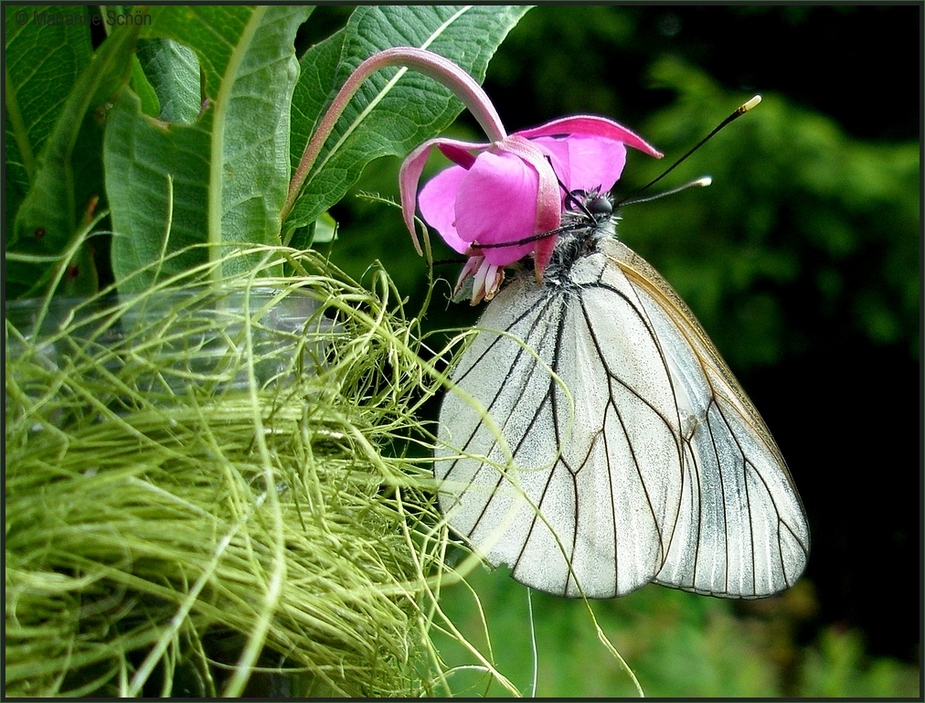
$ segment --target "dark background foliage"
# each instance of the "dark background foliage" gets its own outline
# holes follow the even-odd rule
[[[806,578],[815,588],[815,603],[801,622],[800,640],[808,643],[823,627],[861,628],[868,652],[916,662],[920,654],[921,590],[920,329],[919,284],[920,226],[921,6],[541,6],[528,13],[494,57],[484,85],[511,131],[564,115],[588,112],[612,117],[643,135],[668,155],[660,164],[631,154],[618,197],[651,179],[754,92],[764,95],[763,105],[731,126],[667,179],[665,188],[709,172],[715,185],[624,210],[619,235],[664,274],[694,309],[772,429],[788,461],[808,510],[814,542]],[[334,261],[359,277],[372,259],[381,259],[411,301],[421,301],[426,284],[424,262],[415,257],[397,212],[378,203],[349,199],[333,213],[341,224],[341,237],[331,249]],[[468,325],[478,312],[442,300],[449,286],[441,286],[427,318],[434,328]],[[397,197],[395,160],[374,163],[356,190]],[[351,8],[323,7],[312,17],[311,43],[342,23]],[[475,124],[464,114],[454,129],[457,136],[482,139]],[[439,276],[455,281],[458,265],[437,266]],[[435,258],[453,255],[435,242]]]

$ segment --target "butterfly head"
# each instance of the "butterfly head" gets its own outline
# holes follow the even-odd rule
[[[595,189],[590,191],[580,190],[568,191],[565,199],[561,227],[556,231],[557,237],[555,248],[545,272],[543,284],[551,288],[570,285],[571,271],[574,265],[582,258],[596,252],[600,240],[615,236],[614,225],[616,219],[613,200],[609,193]]]
[[[614,212],[614,205],[612,197],[607,193],[602,193],[599,188],[589,191],[578,189],[567,192],[565,199],[564,219],[576,226],[601,224],[610,219]]]

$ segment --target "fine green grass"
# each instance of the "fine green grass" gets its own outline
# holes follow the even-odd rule
[[[286,279],[250,272],[225,278],[220,289],[207,286],[212,266],[203,266],[133,298],[103,296],[77,304],[55,302],[11,311],[6,328],[6,686],[10,695],[314,695],[407,696],[431,692],[440,673],[428,640],[434,609],[431,588],[445,537],[433,508],[427,463],[409,457],[425,433],[413,414],[432,386],[387,276],[373,269],[371,292],[335,272],[314,253],[267,248],[263,271],[291,270]]]

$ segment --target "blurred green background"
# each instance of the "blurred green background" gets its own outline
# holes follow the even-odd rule
[[[665,189],[707,173],[715,184],[623,210],[618,235],[659,269],[695,311],[776,435],[803,497],[814,535],[808,572],[795,589],[765,602],[726,602],[649,586],[626,598],[592,604],[601,626],[636,672],[648,696],[920,696],[921,568],[920,241],[921,6],[538,6],[514,29],[490,65],[485,87],[511,131],[577,112],[607,115],[637,132],[667,154],[661,163],[632,153],[615,195],[625,195],[653,178],[748,97],[761,92],[762,105],[729,127],[663,182]],[[600,644],[584,603],[535,595],[540,695],[634,695],[629,678]],[[340,224],[340,237],[331,248],[332,260],[359,278],[373,259],[382,260],[415,311],[426,293],[426,263],[416,256],[397,209],[350,196],[332,213]],[[502,573],[474,573],[500,669],[526,692],[532,672],[525,590]],[[430,330],[471,324],[480,310],[446,302],[450,284],[440,283],[426,322]],[[375,161],[355,189],[397,199],[397,159]],[[306,46],[341,26],[353,8],[327,5],[317,10],[302,38]],[[447,590],[444,603],[478,642],[478,610],[464,589]],[[464,114],[452,130],[458,138],[483,139],[473,121]],[[457,683],[483,694],[484,677],[461,671]],[[455,281],[459,263],[437,266],[437,276]],[[445,650],[450,663],[472,662],[462,651]],[[451,259],[454,253],[435,241],[435,259]]]

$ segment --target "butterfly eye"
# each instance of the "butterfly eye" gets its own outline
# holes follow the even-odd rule
[[[613,213],[613,207],[611,202],[606,196],[598,196],[589,200],[586,204],[588,211],[597,219],[609,216]]]

